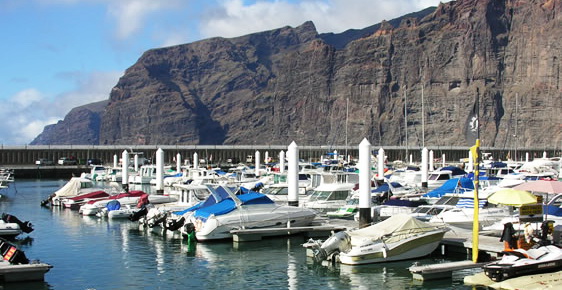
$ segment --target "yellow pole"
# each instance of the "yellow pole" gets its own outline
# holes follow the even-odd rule
[[[480,140],[477,138],[475,146],[471,147],[470,149],[472,152],[474,167],[474,202],[473,236],[472,245],[473,245],[472,250],[472,259],[475,264],[478,260],[479,238],[479,199],[478,195],[479,183],[479,152]]]

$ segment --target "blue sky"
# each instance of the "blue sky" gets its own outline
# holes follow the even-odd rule
[[[27,145],[43,130],[44,126],[58,122],[74,107],[109,98],[111,89],[126,70],[148,49],[186,43],[217,36],[234,37],[260,31],[273,29],[289,25],[294,27],[312,19],[320,33],[331,32],[337,33],[354,28],[359,29],[415,11],[440,4],[434,0],[212,0],[1,0],[0,5],[0,89],[0,99],[3,104],[0,108],[0,145]]]

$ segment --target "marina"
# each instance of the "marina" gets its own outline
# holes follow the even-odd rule
[[[288,151],[288,173],[280,172],[276,164],[260,165],[260,153],[256,151],[255,166],[238,167],[234,170],[201,166],[196,162],[192,167],[182,166],[180,154],[176,155],[176,166],[164,166],[164,150],[158,149],[154,165],[139,165],[135,156],[131,164],[127,150],[122,153],[120,167],[116,155],[111,169],[122,167],[122,182],[115,182],[114,170],[101,170],[104,166],[96,166],[77,177],[66,179],[14,179],[3,189],[1,205],[4,212],[33,223],[34,230],[19,234],[16,241],[36,265],[52,265],[46,271],[42,287],[65,287],[68,271],[76,271],[77,266],[97,272],[98,263],[115,265],[108,269],[128,267],[134,272],[148,273],[154,279],[143,283],[154,284],[155,279],[166,287],[180,283],[201,287],[219,287],[231,284],[208,284],[197,277],[188,276],[198,282],[190,284],[177,271],[197,272],[199,266],[208,269],[221,268],[220,273],[256,271],[266,271],[259,282],[240,280],[240,287],[263,287],[262,282],[283,288],[327,287],[341,289],[357,286],[372,289],[376,283],[365,269],[401,272],[403,283],[399,288],[433,289],[438,285],[445,285],[443,289],[466,287],[458,275],[476,275],[495,261],[505,259],[506,244],[494,229],[481,230],[475,243],[471,227],[475,205],[482,210],[480,225],[487,228],[512,214],[507,205],[517,207],[538,202],[538,196],[520,191],[528,200],[514,202],[510,194],[503,195],[484,192],[478,203],[473,203],[477,188],[464,170],[463,177],[436,173],[441,184],[428,189],[423,184],[424,174],[412,173],[423,178],[402,187],[397,181],[390,183],[386,177],[402,169],[384,161],[385,152],[381,148],[370,172],[360,160],[358,168],[351,163],[347,171],[341,166],[346,160],[342,157],[329,157],[318,163],[306,163],[295,158],[296,146],[293,142]],[[377,212],[374,224],[366,224],[362,199],[368,195],[371,204],[379,204],[386,200],[415,199],[436,204],[441,194],[456,196],[453,202],[440,213],[427,212],[425,218],[395,204],[396,213],[383,216]],[[286,202],[278,203],[259,191],[274,184],[285,182],[288,190]],[[317,277],[301,273],[302,267],[325,271],[338,277],[357,272],[359,277],[347,278],[336,283],[325,276]],[[286,284],[270,281],[268,266],[285,268]],[[341,207],[353,214],[344,219],[326,217],[326,211]],[[536,164],[559,166],[554,159],[542,158],[523,164],[521,169]],[[137,185],[132,181],[145,168],[150,168],[150,179]],[[125,283],[116,288],[136,288],[144,285],[130,282],[134,274],[127,271]],[[465,219],[448,220],[441,213],[461,212]],[[122,277],[123,272],[106,274],[109,282]],[[506,273],[515,277],[527,272],[509,268]],[[557,177],[558,171],[549,166],[544,173]],[[82,274],[78,279],[82,284],[94,281]],[[271,257],[272,252],[284,251],[288,256]],[[373,185],[374,190],[365,192],[365,180]],[[484,204],[501,215],[488,215]],[[558,208],[558,198],[549,197],[548,201]],[[53,254],[53,245],[60,246],[61,254]],[[450,172],[450,165],[445,171],[429,170],[424,173]],[[103,283],[88,288],[114,287]],[[552,234],[556,237],[562,235],[558,226]],[[294,195],[299,187],[303,187],[306,193]],[[171,273],[174,278],[170,281],[162,278]],[[175,182],[164,182],[165,174]],[[233,261],[229,257],[233,250],[237,254]],[[557,193],[559,189],[553,188],[546,192]],[[275,261],[265,267],[263,261]],[[470,172],[474,165],[469,162],[467,166]],[[471,192],[459,193],[460,187]],[[338,205],[325,206],[336,200]],[[51,245],[41,248],[43,241]],[[306,169],[297,173],[299,166]],[[534,183],[522,181],[526,186]]]

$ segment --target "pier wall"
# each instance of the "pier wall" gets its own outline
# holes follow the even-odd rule
[[[155,153],[158,148],[163,148],[165,155],[165,163],[174,164],[177,153],[181,154],[183,160],[188,160],[191,164],[195,152],[199,159],[211,164],[224,164],[230,161],[234,163],[245,162],[249,163],[254,161],[247,160],[248,155],[253,159],[256,151],[259,151],[263,159],[265,152],[276,162],[281,150],[286,151],[288,146],[280,145],[167,145],[158,146],[152,145],[135,146],[117,145],[113,146],[101,145],[59,145],[55,146],[31,145],[23,146],[0,146],[0,166],[21,165],[35,165],[35,161],[41,158],[46,158],[56,163],[59,158],[72,156],[78,159],[79,164],[86,164],[87,160],[93,158],[101,159],[106,164],[112,164],[114,154],[120,158],[123,151],[127,150],[133,157],[135,152],[148,159],[155,160]],[[516,152],[511,150],[483,147],[480,151],[491,153],[496,160],[505,160],[509,157],[513,158],[517,153],[517,160],[525,160],[525,154],[529,153],[530,160],[536,157],[542,157],[544,152],[550,157],[561,156],[561,149],[521,148]],[[319,161],[321,156],[329,152],[337,151],[341,155],[348,155],[352,158],[358,158],[358,146],[299,146],[299,158],[308,161]],[[421,158],[421,147],[383,146],[388,161],[401,160],[408,161],[411,154],[413,162],[419,162]],[[440,159],[444,153],[447,163],[458,163],[460,159],[468,157],[468,147],[436,147],[428,146],[427,148],[434,151],[434,159]],[[375,156],[380,146],[372,146],[372,151]]]

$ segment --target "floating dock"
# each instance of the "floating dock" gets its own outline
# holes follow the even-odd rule
[[[509,279],[499,282],[494,282],[483,273],[478,273],[464,278],[465,285],[483,286],[495,289],[559,289],[560,285],[562,282],[562,270],[557,272],[522,276]]]
[[[448,278],[452,278],[452,272],[457,270],[461,270],[481,267],[487,263],[475,263],[471,261],[458,261],[456,262],[452,262],[436,264],[417,266],[411,266],[409,269],[413,275],[413,279],[422,281],[439,279]]]

